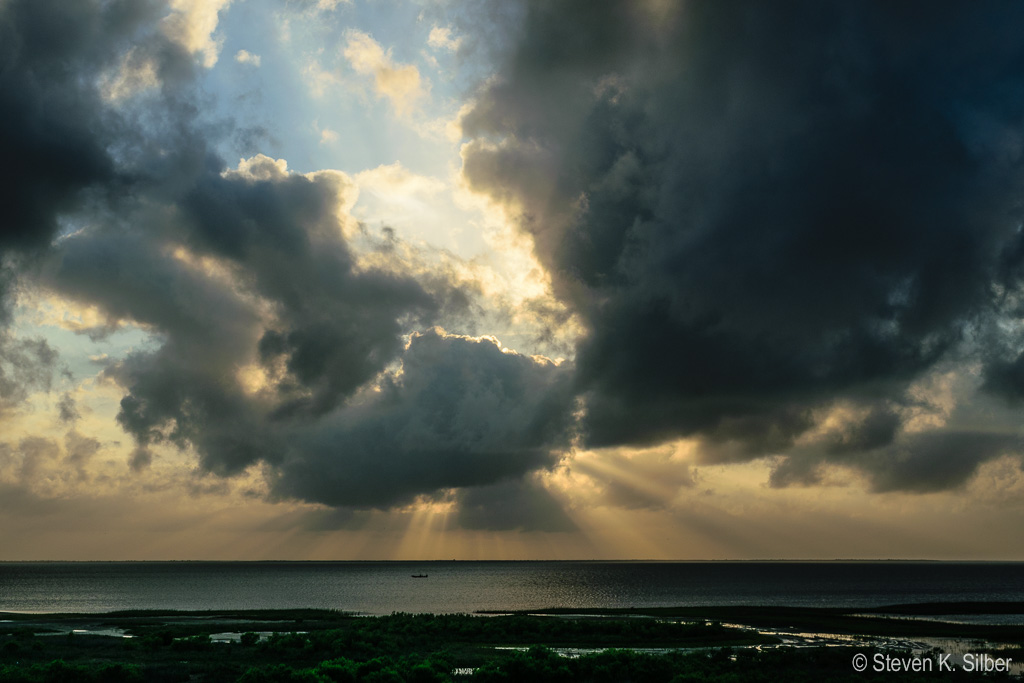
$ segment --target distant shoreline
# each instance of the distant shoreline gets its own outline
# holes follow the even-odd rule
[[[957,564],[1024,564],[1024,559],[902,559],[898,558],[874,559],[840,558],[830,559],[780,559],[554,559],[447,559],[413,560],[370,559],[348,560],[240,559],[114,559],[92,560],[40,559],[20,559],[0,560],[0,565],[11,564],[212,564],[439,564],[540,564],[544,563],[573,564]]]
[[[751,627],[801,629],[878,636],[904,636],[970,638],[1024,642],[1024,602],[1012,601],[974,602],[937,602],[852,608],[742,605],[721,605],[633,608],[545,608],[522,610],[485,610],[450,613],[484,617],[505,616],[558,617],[581,619],[603,617],[614,618],[641,617],[698,622],[738,623]],[[349,611],[308,608],[292,609],[213,609],[206,610],[142,609],[90,613],[72,612],[34,613],[0,610],[0,622],[23,624],[74,624],[82,622],[98,622],[125,625],[163,620],[276,622],[319,621],[382,616]],[[1020,615],[1019,623],[995,624],[975,624],[919,619],[915,616]],[[417,612],[423,615],[436,615],[430,612]]]

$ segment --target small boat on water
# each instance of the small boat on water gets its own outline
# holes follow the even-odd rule
[[[426,578],[429,576],[426,574],[415,574],[411,575],[411,578]]]

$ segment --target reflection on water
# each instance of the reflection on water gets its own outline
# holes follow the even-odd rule
[[[905,638],[824,633],[812,633],[778,629],[753,628],[741,625],[732,625],[741,628],[780,638],[779,644],[765,644],[750,646],[759,650],[783,647],[860,647],[892,652],[899,651],[912,653],[916,655],[952,655],[949,661],[959,669],[963,668],[965,663],[965,655],[977,655],[987,653],[997,657],[1000,651],[1019,650],[1018,646],[975,639],[929,638],[925,637]],[[1018,674],[1024,673],[1024,661],[1011,661],[1009,667],[1010,673]]]
[[[529,610],[553,607],[580,608],[615,608],[700,605],[780,605],[818,607],[864,607],[917,602],[952,601],[1024,601],[1024,563],[868,562],[186,562],[134,562],[58,563],[0,563],[0,611],[41,612],[99,612],[130,609],[175,609],[179,610],[324,608],[373,614],[389,614],[395,611],[449,613],[485,610]],[[411,573],[428,573],[428,579],[412,579]]]
[[[872,618],[907,619],[926,621],[932,621],[955,624],[978,625],[1024,625],[1024,614],[965,614],[943,615],[901,615],[873,613],[849,615]]]
[[[81,635],[104,636],[130,639],[135,637],[126,633],[123,629],[102,627],[98,628],[77,628],[70,631],[64,630],[59,630],[59,624],[48,625],[51,630],[43,631],[38,631],[34,634],[38,636]],[[48,626],[43,625],[44,628]]]
[[[209,635],[211,642],[232,643],[240,643],[243,633],[241,632],[224,632],[211,634]],[[271,631],[258,631],[254,632],[258,637],[258,642],[265,642],[275,633]]]
[[[728,626],[779,638],[779,643],[742,646],[733,646],[732,649],[754,649],[760,651],[782,648],[803,648],[836,647],[874,649],[886,652],[909,652],[919,656],[951,654],[949,662],[958,669],[964,669],[966,655],[977,655],[986,653],[998,658],[1000,652],[1012,652],[1020,650],[1018,646],[973,639],[899,638],[826,633],[803,632],[780,629],[755,628],[740,624],[722,624]],[[665,654],[671,652],[686,652],[715,651],[720,647],[696,647],[664,648],[627,648],[637,653],[650,654]],[[609,648],[570,648],[556,647],[550,649],[561,657],[571,658],[602,652]],[[1011,654],[1009,672],[1016,675],[1024,674],[1024,661],[1019,661]],[[498,646],[497,650],[528,651],[528,646]]]

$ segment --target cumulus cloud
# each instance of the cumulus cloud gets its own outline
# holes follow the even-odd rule
[[[57,217],[85,201],[90,190],[116,181],[116,173],[105,142],[118,126],[104,111],[101,97],[94,84],[100,73],[119,58],[108,41],[125,38],[140,11],[120,5],[104,9],[100,3],[84,2],[68,6],[63,3],[16,1],[0,5],[0,42],[4,67],[0,77],[0,155],[5,161],[0,167],[0,198],[6,210],[0,229],[0,250],[37,248],[46,246],[57,230]],[[124,33],[105,34],[107,24],[120,28]],[[75,69],[63,68],[67,63],[75,63]]]
[[[235,61],[241,64],[247,64],[258,68],[261,64],[261,58],[259,55],[253,54],[244,49],[238,51],[235,56]]]
[[[162,20],[162,30],[169,38],[179,44],[191,54],[199,56],[204,67],[211,68],[217,63],[223,39],[215,34],[219,20],[219,14],[230,6],[233,0],[170,0],[171,13]]]
[[[71,303],[83,318],[67,325],[82,333],[130,324],[149,332],[153,342],[103,362],[102,377],[123,390],[116,422],[135,441],[128,465],[137,473],[153,465],[164,444],[197,454],[201,470],[231,477],[258,463],[267,470],[272,495],[346,507],[385,507],[461,486],[488,485],[550,466],[568,444],[571,398],[566,369],[548,360],[515,354],[491,339],[449,335],[431,326],[462,318],[473,294],[443,269],[431,271],[424,260],[413,263],[396,235],[372,236],[350,215],[359,188],[417,196],[438,191],[438,183],[395,164],[368,171],[355,180],[340,171],[291,172],[285,161],[258,154],[230,167],[213,152],[216,132],[202,126],[190,87],[195,54],[209,67],[218,53],[217,17],[230,3],[173,2],[169,16],[156,5],[129,12],[127,6],[96,2],[58,11],[46,3],[10,2],[0,10],[7,67],[0,76],[0,104],[7,124],[0,136],[5,158],[20,160],[20,169],[8,164],[2,189],[8,210],[0,245],[8,256],[34,254],[34,283],[46,291],[36,298]],[[56,354],[46,343],[5,337],[0,349],[0,382],[4,411],[50,384]],[[348,56],[403,113],[423,91],[416,68],[400,64],[365,34],[349,34]],[[71,430],[62,448],[53,440],[21,442],[15,450],[21,470],[58,457],[74,473],[84,472],[99,449],[98,440]],[[69,393],[55,405],[66,425],[78,425],[79,409]],[[23,268],[6,259],[8,277],[19,277]],[[75,229],[57,233],[72,216]],[[135,116],[151,107],[159,116]]]
[[[153,230],[146,234],[120,228],[86,229],[60,242],[49,259],[43,282],[70,298],[100,306],[106,316],[145,327],[163,341],[156,349],[138,351],[105,367],[104,376],[126,389],[116,420],[137,442],[130,466],[139,471],[153,464],[153,446],[167,444],[197,452],[202,469],[227,476],[263,462],[273,496],[354,508],[387,507],[453,487],[484,485],[551,466],[568,442],[571,399],[566,370],[545,359],[522,356],[501,348],[495,340],[467,338],[429,329],[430,324],[458,314],[467,300],[442,273],[410,275],[391,235],[371,261],[360,260],[348,238],[344,214],[353,202],[354,181],[338,172],[292,173],[284,161],[258,155],[229,170],[214,168],[196,178],[169,211],[140,208]],[[384,172],[378,180],[415,183],[415,177]]]
[[[480,90],[474,109],[463,116],[463,175],[470,187],[509,208],[553,280],[556,294],[582,318],[588,331],[577,345],[575,384],[587,403],[581,438],[587,446],[651,445],[682,436],[700,436],[708,459],[735,460],[790,454],[802,437],[818,428],[815,415],[836,402],[891,406],[873,412],[842,447],[846,461],[869,472],[876,489],[954,487],[1009,446],[969,430],[950,434],[950,442],[972,454],[958,457],[926,436],[903,436],[909,385],[942,360],[961,353],[986,362],[989,391],[1016,399],[1019,332],[998,321],[1019,316],[1021,250],[1019,196],[1024,179],[1016,136],[1024,109],[1018,92],[1023,51],[1012,30],[1024,17],[1016,4],[981,7],[941,2],[922,14],[894,6],[809,2],[778,7],[751,3],[680,4],[670,11],[653,3],[527,3],[521,32],[498,75]],[[835,449],[824,446],[779,469],[773,483],[794,481],[793,466],[828,460]],[[915,485],[907,473],[930,468],[941,473]]]
[[[953,429],[907,434],[894,434],[890,425],[884,425],[883,432],[851,446],[826,448],[824,453],[796,449],[773,470],[770,480],[771,486],[808,485],[821,483],[824,468],[830,465],[847,465],[865,473],[872,489],[879,492],[902,491],[925,493],[960,487],[975,473],[981,464],[1008,454],[1019,454],[1024,444],[1019,435],[995,434],[990,432]]]
[[[455,36],[451,28],[449,27],[434,26],[431,30],[428,36],[428,45],[435,50],[443,50],[451,52],[457,51],[461,43],[461,38]]]
[[[238,170],[206,176],[180,199],[177,218],[166,226],[165,241],[121,230],[86,231],[64,241],[52,257],[46,281],[69,297],[93,301],[113,318],[130,320],[164,336],[167,341],[156,351],[141,351],[107,368],[107,375],[128,389],[118,420],[143,448],[161,441],[194,446],[211,469],[232,473],[261,458],[270,458],[275,441],[261,421],[291,415],[317,415],[328,411],[383,369],[402,348],[400,318],[432,316],[441,305],[415,281],[374,271],[358,271],[335,214],[346,189],[337,175],[322,173],[313,178],[285,172],[283,162],[259,156],[240,164]],[[253,367],[258,380],[255,388],[242,381],[238,367]]]
[[[436,259],[420,258],[391,231],[374,236],[350,215],[359,190],[418,199],[440,191],[444,184],[392,163],[352,177],[338,171],[292,172],[284,160],[257,154],[231,166],[217,155],[219,129],[205,125],[194,85],[198,66],[213,66],[220,48],[217,16],[231,4],[175,1],[168,6],[83,1],[72,8],[17,0],[0,5],[0,46],[7,66],[0,75],[0,150],[9,161],[0,188],[8,211],[0,238],[4,278],[11,288],[29,275],[38,300],[75,309],[63,326],[98,339],[120,326],[131,325],[149,334],[150,342],[102,362],[101,380],[122,391],[115,421],[135,442],[124,466],[140,478],[151,477],[170,447],[196,456],[200,471],[226,477],[261,470],[274,499],[296,499],[348,509],[386,508],[475,486],[493,486],[544,508],[544,495],[504,484],[553,466],[571,445],[574,405],[569,365],[504,349],[494,338],[461,336],[433,327],[465,321],[475,292]],[[48,496],[87,478],[102,442],[85,432],[75,399],[68,393],[54,402],[56,417],[69,429],[63,441],[38,437],[3,446],[3,465],[21,485],[45,475]],[[50,390],[57,354],[43,341],[19,339],[0,335],[0,410],[8,412],[34,392]],[[427,90],[414,66],[399,64],[367,34],[349,32],[345,55],[404,116]],[[484,524],[483,498],[465,498],[473,526]]]
[[[168,86],[168,98],[176,97],[173,89],[191,76],[191,58],[159,30],[161,6],[155,3],[110,3],[87,0],[70,6],[63,3],[16,0],[0,5],[0,41],[4,66],[0,79],[0,115],[5,123],[0,132],[0,153],[6,161],[0,170],[0,196],[6,209],[0,233],[0,299],[15,270],[25,265],[24,259],[45,250],[58,233],[62,220],[84,220],[84,212],[128,196],[142,177],[162,172],[154,166],[140,168],[142,160],[152,161],[145,133],[116,106],[120,101],[160,84]],[[160,103],[171,117],[182,111],[181,102],[169,99]]]
[[[423,81],[415,65],[398,63],[393,60],[390,48],[387,52],[369,34],[353,29],[346,32],[346,43],[342,53],[356,73],[373,78],[374,88],[377,97],[389,100],[399,116],[408,116],[413,112],[418,103],[426,94],[427,86]]]
[[[293,434],[272,489],[278,493],[339,506],[384,506],[412,501],[415,496],[448,488],[487,485],[555,464],[558,447],[567,448],[572,404],[565,371],[546,359],[529,357],[502,349],[496,340],[452,335],[437,329],[413,335],[401,359],[400,369],[382,380],[380,386],[325,419],[321,425]]]

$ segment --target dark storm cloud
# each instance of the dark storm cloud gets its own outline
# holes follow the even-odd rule
[[[816,423],[811,411],[837,400],[901,403],[908,384],[961,343],[967,331],[987,327],[1005,310],[993,291],[1019,288],[1021,164],[1024,111],[1024,7],[1017,3],[730,3],[544,2],[528,2],[520,43],[462,123],[473,139],[464,149],[464,173],[472,187],[520,209],[519,227],[533,237],[536,255],[553,276],[557,294],[580,314],[589,332],[578,345],[576,385],[588,404],[582,432],[587,445],[651,444],[687,434],[705,437],[708,453],[735,460],[785,453]],[[907,473],[915,467],[941,470],[923,486],[954,486],[972,474],[978,462],[999,452],[983,436],[961,432],[951,441],[968,456],[930,445],[885,451],[901,429],[893,413],[875,417],[846,443],[824,447],[818,458],[846,449],[850,460],[871,471],[879,488],[916,488]],[[989,388],[1006,394],[1012,391],[1006,367],[991,366]]]
[[[132,456],[131,467],[138,470],[148,466],[153,459],[148,446],[167,442],[180,448],[195,447],[204,468],[222,474],[233,474],[262,458],[274,462],[279,444],[271,428],[265,424],[260,405],[247,397],[227,369],[214,366],[197,367],[190,362],[192,355],[175,345],[166,345],[158,351],[131,356],[106,375],[118,380],[129,393],[122,399],[117,419],[122,428],[134,437],[138,446]]]
[[[566,448],[571,405],[565,371],[548,361],[504,351],[493,341],[446,335],[436,330],[413,336],[402,358],[402,374],[387,380],[365,399],[333,415],[326,424],[294,433],[272,489],[279,494],[341,506],[382,506],[407,502],[416,496],[440,489],[486,485],[554,464],[556,447]]]
[[[209,464],[222,471],[234,471],[263,456],[270,444],[257,423],[259,416],[248,403],[232,375],[234,363],[245,358],[246,346],[252,347],[259,328],[256,312],[220,282],[168,255],[167,248],[147,236],[121,231],[87,232],[63,241],[52,257],[46,282],[74,298],[99,305],[111,318],[133,320],[166,337],[156,350],[139,350],[103,371],[129,392],[122,400],[118,422],[140,445],[132,463],[136,469],[149,463],[148,445],[168,441],[181,447],[194,443],[201,454],[219,453]]]
[[[325,176],[312,180],[300,175],[282,175],[268,159],[253,165],[253,178],[209,176],[186,198],[186,207],[198,246],[244,266],[257,294],[280,305],[277,327],[262,333],[258,348],[263,363],[283,362],[295,384],[296,397],[280,407],[281,412],[304,411],[322,415],[380,372],[400,351],[404,316],[423,323],[433,319],[442,303],[413,278],[379,271],[358,269],[349,245],[341,238],[335,212],[340,189]]]
[[[286,173],[271,159],[256,157],[236,171],[205,171],[170,210],[141,210],[150,233],[115,227],[84,231],[61,242],[50,260],[44,280],[70,297],[98,304],[112,318],[132,320],[152,330],[161,342],[157,349],[136,351],[103,373],[127,390],[117,420],[138,444],[130,464],[136,471],[150,465],[153,445],[164,443],[197,450],[203,469],[228,476],[260,461],[268,464],[273,495],[348,507],[386,507],[446,488],[484,484],[551,465],[554,449],[565,447],[571,403],[567,373],[552,363],[502,351],[498,344],[429,331],[405,341],[406,331],[461,312],[468,300],[439,274],[404,275],[400,261],[380,269],[358,264],[335,215],[348,187],[343,175],[324,173],[309,177]],[[246,389],[236,375],[242,364],[261,369],[263,385]],[[200,259],[211,256],[230,274],[210,271]],[[387,262],[395,246],[381,243],[377,256]],[[187,245],[192,256],[175,256],[175,242]],[[374,378],[389,368],[378,391],[370,388]]]
[[[314,179],[282,173],[271,160],[260,158],[247,168],[251,174],[210,172],[199,177],[169,221],[154,231],[165,239],[181,238],[197,255],[212,255],[238,268],[234,287],[198,263],[168,255],[173,246],[129,230],[87,232],[66,240],[56,253],[48,280],[71,296],[100,304],[108,314],[146,325],[165,338],[159,349],[136,352],[105,372],[126,389],[117,420],[139,445],[131,464],[136,470],[150,464],[149,446],[164,442],[197,449],[203,468],[223,474],[233,474],[260,460],[279,465],[294,432],[318,429],[316,421],[401,356],[406,325],[429,322],[453,297],[427,290],[412,277],[358,267],[334,216],[344,188],[339,176],[321,174]],[[263,367],[270,384],[248,394],[235,375],[240,365]],[[330,451],[344,458],[343,442]],[[260,309],[273,308],[269,320]]]
[[[45,247],[57,229],[57,215],[81,201],[86,190],[113,179],[113,166],[94,131],[103,128],[95,91],[80,82],[79,72],[68,63],[72,60],[86,70],[98,68],[108,57],[105,46],[93,45],[93,38],[104,31],[103,19],[97,5],[85,2],[66,7],[63,2],[7,2],[0,4],[0,206],[4,207],[0,222],[0,414],[21,402],[34,390],[47,388],[57,353],[41,340],[13,340],[5,330],[10,321],[10,298],[25,254]]]
[[[902,435],[872,446],[866,444],[863,450],[819,451],[799,449],[781,462],[772,473],[769,484],[776,487],[819,484],[822,480],[822,466],[827,463],[848,465],[864,473],[874,491],[904,491],[924,493],[959,487],[964,484],[982,463],[1002,455],[1019,454],[1022,446],[1021,437],[964,430],[947,429],[939,433],[918,433]]]
[[[869,471],[874,489],[878,491],[898,491],[929,492],[960,486],[973,474],[981,463],[1005,454],[1020,452],[1022,444],[1020,437],[969,431],[947,430],[940,434],[930,433],[908,435],[868,460],[868,465],[858,465]]]
[[[45,248],[58,231],[60,218],[127,191],[137,179],[137,169],[118,168],[126,161],[127,144],[142,139],[134,118],[139,112],[113,109],[103,96],[103,83],[115,79],[121,66],[151,65],[166,83],[187,78],[192,60],[157,30],[157,20],[166,9],[164,3],[147,0],[82,0],[71,4],[54,0],[9,0],[0,5],[0,141],[0,197],[6,210],[0,225],[0,250]]]
[[[131,467],[142,468],[151,460],[149,445],[161,442],[195,446],[211,469],[228,473],[267,455],[273,442],[256,423],[263,415],[248,403],[230,374],[255,344],[259,316],[230,287],[173,257],[174,240],[182,237],[176,216],[184,210],[184,195],[224,166],[207,151],[209,130],[198,123],[199,111],[190,81],[196,72],[192,57],[161,33],[159,20],[168,10],[164,3],[133,1],[63,3],[10,1],[0,6],[0,28],[10,40],[1,41],[4,63],[0,75],[0,110],[3,114],[0,149],[6,156],[1,190],[7,207],[0,248],[45,251],[42,283],[82,302],[99,306],[112,321],[131,320],[155,332],[164,344],[154,351],[139,351],[105,371],[129,390],[117,420],[138,441]],[[61,219],[68,219],[78,232],[51,245]],[[132,82],[132,74],[151,69],[159,83]],[[115,99],[103,90],[127,77]],[[62,418],[74,419],[74,405],[61,403]],[[134,101],[140,89],[148,94]]]
[[[5,210],[0,226],[0,248],[45,246],[57,229],[57,216],[75,205],[85,189],[110,182],[116,173],[99,132],[107,126],[95,87],[81,78],[84,73],[94,75],[113,58],[108,21],[118,19],[103,12],[100,3],[84,2],[77,3],[9,1],[0,6],[0,138],[0,198]]]
[[[1024,395],[1024,354],[1018,354],[1020,339],[1014,335],[997,343],[992,344],[983,373],[983,389],[1007,402],[1011,406],[1020,408]]]
[[[119,167],[117,158],[124,150],[123,141],[138,135],[120,112],[112,110],[102,96],[101,81],[117,70],[122,53],[133,43],[147,46],[161,71],[183,57],[154,28],[162,4],[145,0],[79,1],[70,4],[53,0],[8,0],[0,4],[0,203],[0,332],[0,403],[10,407],[34,389],[47,388],[50,380],[39,373],[51,370],[57,354],[40,340],[10,339],[3,330],[10,323],[10,301],[23,273],[34,268],[58,234],[128,192],[137,178],[137,169]]]

